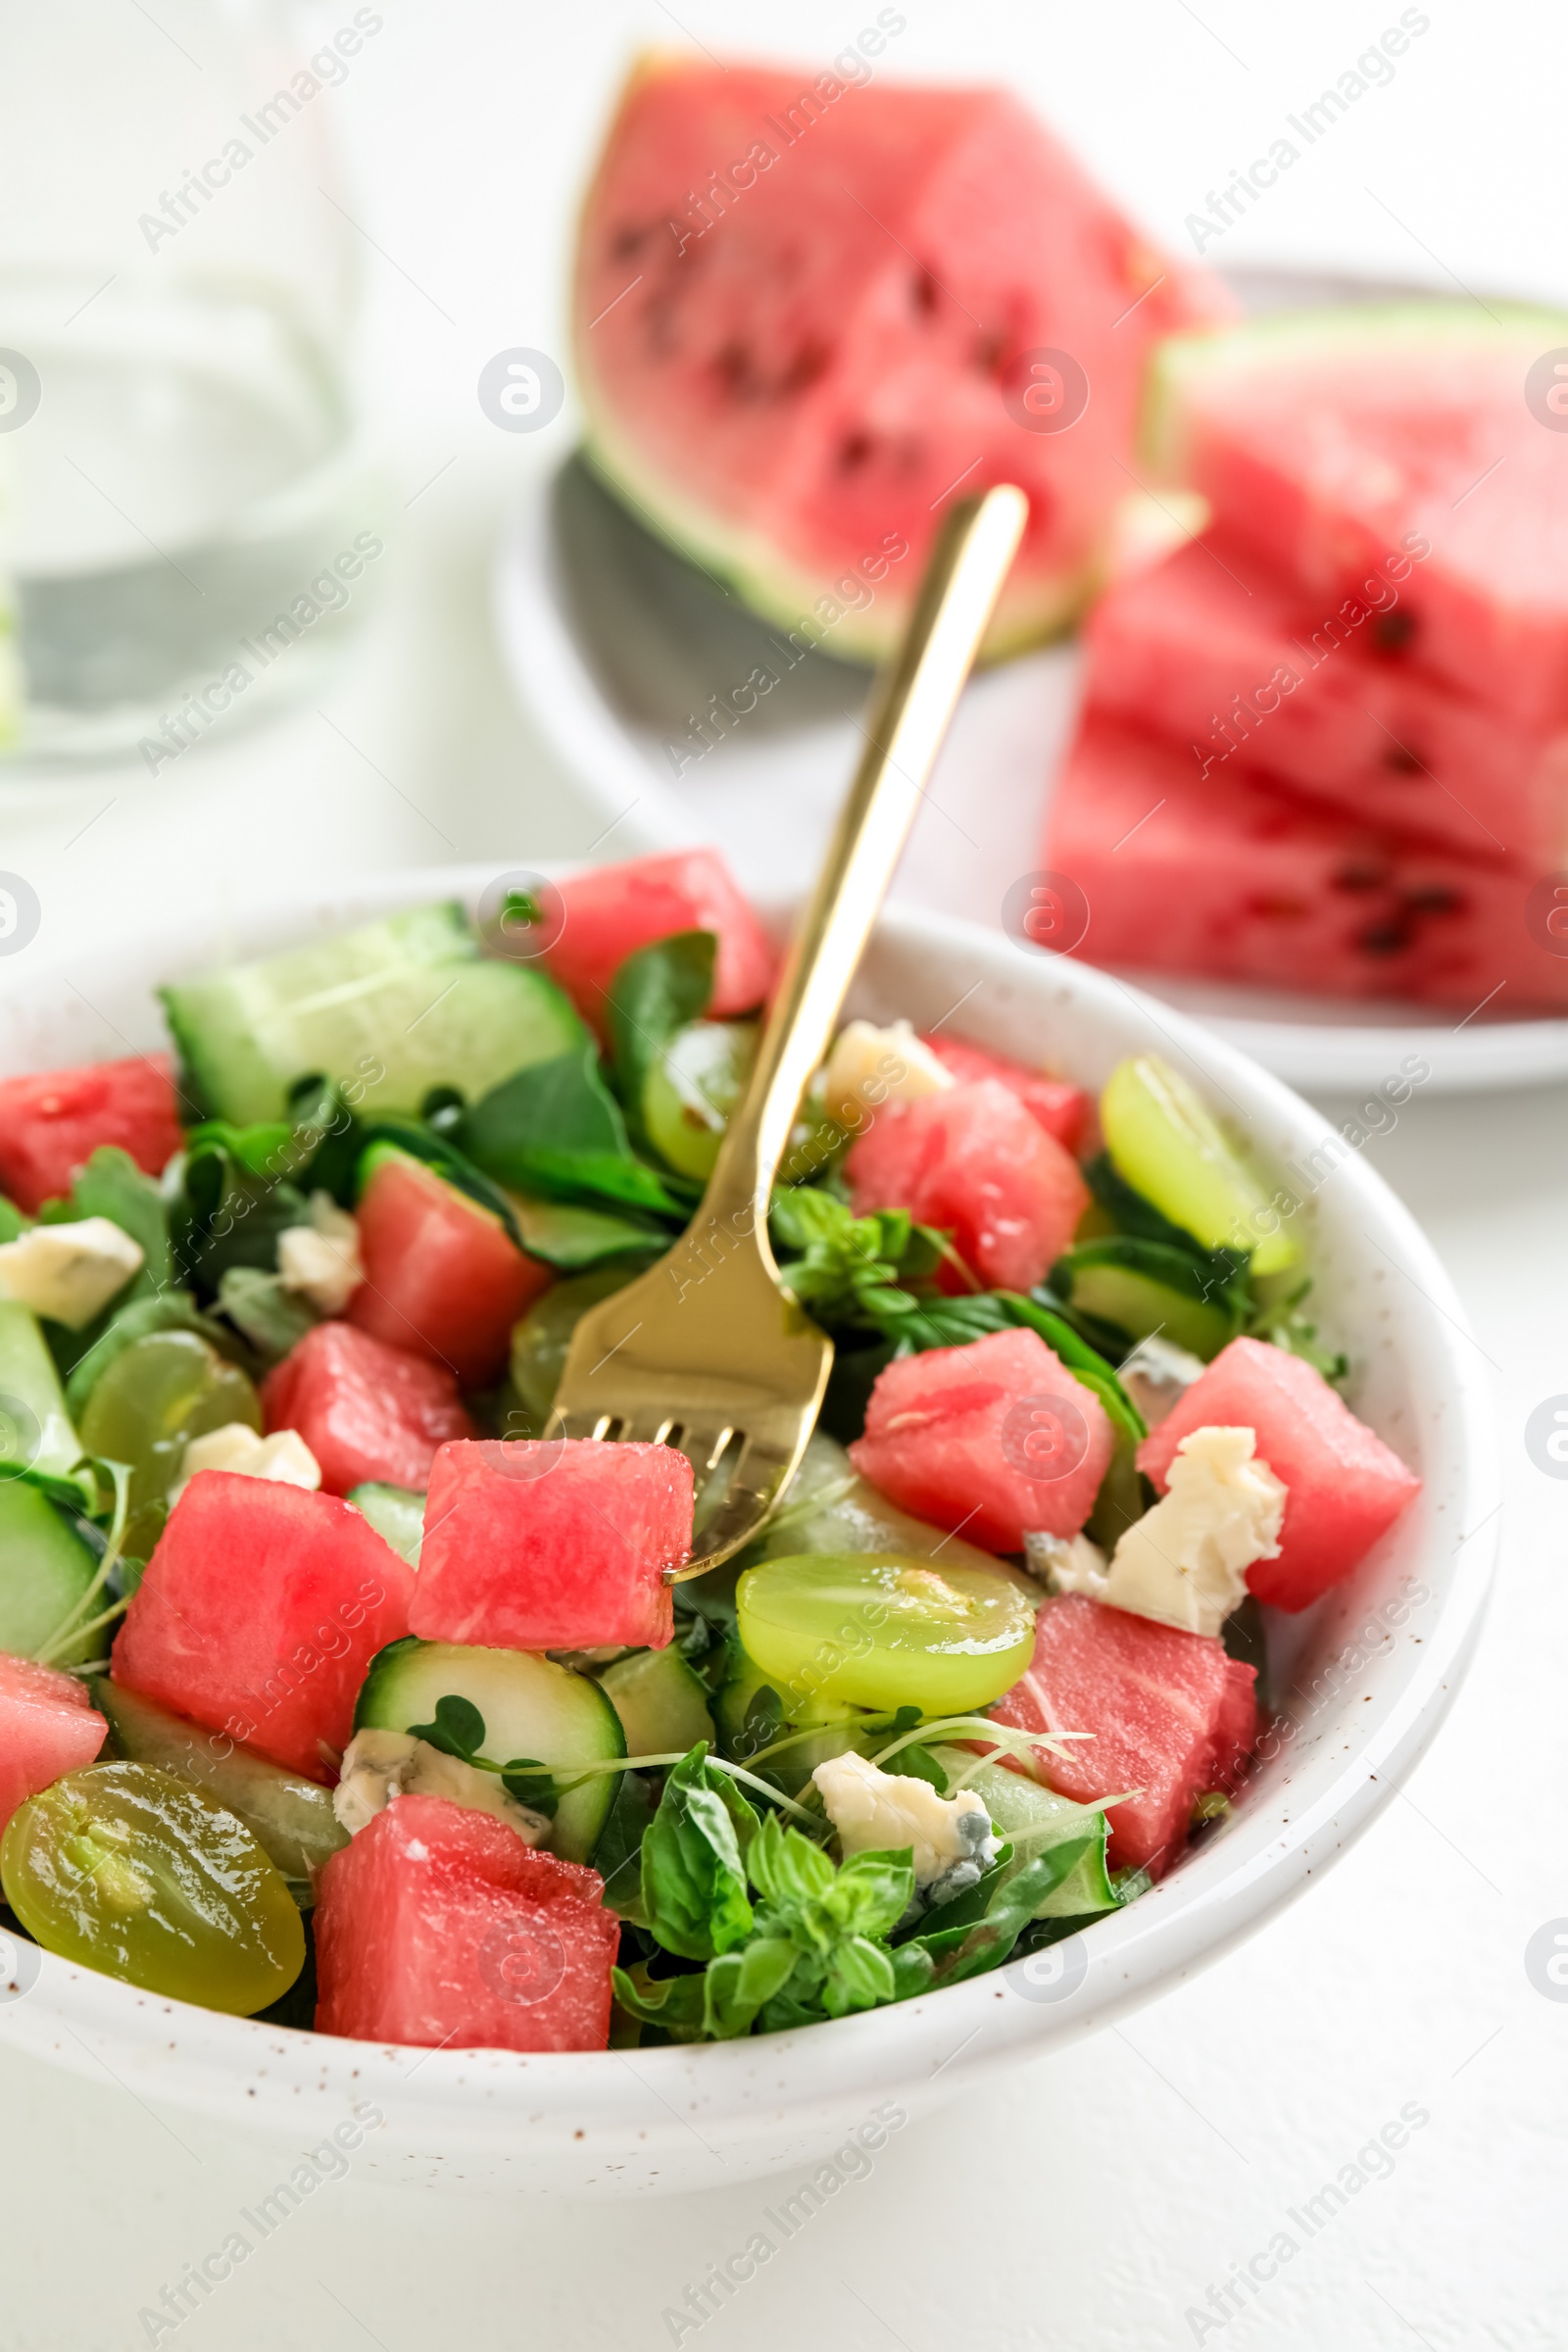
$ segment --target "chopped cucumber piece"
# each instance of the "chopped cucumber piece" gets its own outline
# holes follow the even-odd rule
[[[1227,1136],[1188,1080],[1157,1057],[1145,1055],[1126,1059],[1115,1068],[1101,1097],[1101,1119],[1110,1158],[1121,1177],[1166,1217],[1208,1249],[1224,1248],[1251,1253],[1251,1271],[1262,1276],[1296,1262],[1298,1245],[1281,1221],[1264,1179]]]
[[[169,1020],[185,1061],[214,1113],[241,1125],[285,1117],[291,1085],[316,1073],[344,1086],[361,1111],[416,1113],[432,1087],[455,1088],[473,1101],[528,1063],[560,1056],[581,1042],[581,1024],[562,990],[534,965],[480,959],[478,941],[460,905],[449,903],[412,910],[332,939],[163,991]]]
[[[597,1683],[535,1653],[423,1642],[409,1636],[376,1653],[360,1694],[353,1727],[405,1731],[435,1722],[440,1699],[456,1695],[477,1710],[485,1729],[471,1755],[498,1765],[531,1761],[565,1782],[575,1767],[612,1761],[628,1753],[616,1709]],[[561,1794],[554,1820],[550,1847],[567,1860],[588,1861],[612,1808],[621,1774],[600,1770]]]
[[[56,1366],[35,1316],[19,1301],[0,1298],[0,1472],[31,1467],[58,1477],[67,1474],[81,1457],[82,1448],[70,1418]]]
[[[203,1790],[239,1819],[274,1864],[302,1892],[330,1854],[348,1843],[348,1833],[337,1823],[329,1790],[106,1678],[97,1678],[92,1685],[94,1705],[107,1717],[119,1754],[130,1761],[155,1766]]]
[[[1161,1244],[1129,1237],[1110,1237],[1076,1246],[1052,1267],[1049,1286],[1074,1310],[1122,1332],[1133,1342],[1156,1333],[1208,1363],[1240,1329],[1240,1316],[1230,1310],[1228,1298],[1205,1273],[1202,1264],[1185,1252]]]
[[[123,1544],[128,1560],[144,1562],[150,1557],[167,1517],[168,1496],[182,1475],[184,1452],[189,1440],[240,1422],[261,1433],[264,1418],[256,1389],[242,1370],[223,1359],[204,1338],[184,1329],[169,1329],[139,1337],[115,1357],[91,1391],[82,1417],[82,1438],[89,1454],[126,1464],[131,1471],[129,1515]]]
[[[699,1740],[714,1741],[715,1732],[705,1686],[676,1649],[642,1650],[607,1668],[599,1680],[619,1717],[630,1755],[685,1753]]]
[[[960,1780],[981,1798],[1000,1837],[1013,1846],[1009,1875],[1055,1844],[1083,1838],[1096,1825],[1097,1809],[1072,1802],[1026,1776],[988,1760],[978,1764],[971,1751],[939,1743],[930,1751],[952,1785]],[[1042,1902],[1035,1916],[1045,1918],[1077,1917],[1116,1907],[1118,1898],[1105,1867],[1105,1847],[1109,1832],[1103,1830],[1095,1844]]]
[[[78,1602],[96,1573],[99,1557],[74,1527],[68,1515],[26,1478],[0,1476],[0,1652],[29,1658],[43,1648]],[[101,1653],[105,1637],[101,1631],[81,1636],[50,1663],[66,1666]]]
[[[359,1508],[378,1535],[414,1569],[419,1565],[425,1498],[424,1494],[382,1483],[365,1483],[349,1491],[347,1499]]]

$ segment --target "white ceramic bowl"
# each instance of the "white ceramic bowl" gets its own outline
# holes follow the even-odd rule
[[[1153,1891],[1070,1943],[952,1989],[852,2020],[721,2046],[570,2055],[391,2048],[274,2029],[156,1998],[44,1953],[35,1983],[0,2005],[0,2036],[89,2077],[106,2066],[140,2097],[296,2150],[367,2104],[382,2118],[355,2159],[361,2178],[590,2195],[717,2185],[819,2157],[890,2101],[918,2114],[983,2075],[1101,2027],[1221,1954],[1322,1871],[1383,1806],[1436,1731],[1475,1642],[1494,1549],[1495,1496],[1481,1361],[1447,1279],[1416,1225],[1361,1156],[1346,1150],[1305,1211],[1321,1324],[1352,1355],[1351,1402],[1424,1479],[1423,1494],[1348,1583],[1302,1620],[1272,1619],[1273,1659],[1289,1711],[1265,1765],[1226,1824]],[[1176,1060],[1267,1159],[1304,1164],[1330,1132],[1308,1106],[1228,1046],[1092,967],[1021,951],[1000,935],[916,909],[886,913],[856,989],[853,1009],[875,1018],[905,1015],[1024,1058],[1048,1059],[1092,1088],[1129,1052],[1150,1049]],[[404,875],[324,900],[309,892],[223,928],[184,915],[122,950],[34,970],[13,965],[0,1017],[0,1073],[89,1060],[159,1044],[158,982],[444,895],[475,899],[494,870],[449,869]]]

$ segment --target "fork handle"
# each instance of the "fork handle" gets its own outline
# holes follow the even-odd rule
[[[935,543],[902,648],[880,679],[865,728],[866,747],[843,806],[816,886],[790,944],[746,1096],[731,1118],[697,1219],[698,1227],[753,1217],[765,1250],[766,1202],[804,1094],[819,1066],[1023,531],[1029,506],[1022,491],[1004,484],[956,504]]]

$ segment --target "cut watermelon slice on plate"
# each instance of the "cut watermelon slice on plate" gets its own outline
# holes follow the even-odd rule
[[[1128,474],[1144,361],[1160,335],[1233,316],[1232,300],[1209,272],[1157,252],[1033,117],[1003,90],[906,86],[662,55],[642,62],[628,82],[583,211],[575,288],[576,347],[593,464],[662,532],[797,640],[774,657],[787,667],[824,636],[840,658],[865,660],[897,642],[947,496],[1015,480],[1031,498],[1030,525],[992,632],[994,654],[1042,638],[1070,622],[1104,566]]]
[[[1568,720],[1568,439],[1552,423],[1537,374],[1568,342],[1568,314],[1514,305],[1425,301],[1298,313],[1261,319],[1214,337],[1176,336],[1155,356],[1146,424],[1146,458],[1160,477],[1205,497],[1218,528],[1243,540],[1315,601],[1325,622],[1363,595],[1367,580],[1397,583],[1402,599],[1385,625],[1389,647],[1525,726]]]

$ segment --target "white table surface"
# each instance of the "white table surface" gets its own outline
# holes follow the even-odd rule
[[[1088,2352],[1192,2344],[1557,2352],[1568,2340],[1568,2234],[1563,2226],[1568,2008],[1532,1988],[1523,1956],[1533,1931],[1568,1911],[1562,1731],[1565,1489],[1534,1468],[1522,1445],[1529,1410],[1568,1385],[1561,1308],[1568,1286],[1568,1089],[1462,1100],[1414,1099],[1372,1152],[1446,1256],[1494,1371],[1508,1496],[1502,1570],[1482,1657],[1435,1748],[1377,1827],[1323,1885],[1238,1954],[1108,2034],[900,2135],[702,2334],[704,2342],[922,2352],[1040,2345]],[[486,424],[472,387],[486,358],[516,343],[560,350],[566,222],[603,108],[628,47],[681,34],[658,0],[548,13],[496,0],[401,5],[333,104],[368,246],[367,382],[409,511],[390,598],[354,662],[306,712],[268,732],[196,750],[153,783],[134,767],[0,783],[0,861],[33,881],[50,949],[102,940],[189,892],[257,896],[306,861],[317,875],[489,856],[506,864],[586,853],[593,832],[508,694],[490,639],[487,579],[500,518],[525,472],[569,446],[570,412],[535,441]],[[687,2282],[746,2240],[774,2191],[764,2183],[635,2207],[533,2206],[371,2191],[350,2177],[314,2199],[179,2330],[181,2342],[245,2351],[663,2345]],[[1238,257],[1320,261],[1563,294],[1560,107],[1568,29],[1546,7],[1437,0],[1394,85],[1369,95],[1225,242]],[[925,0],[895,46],[901,71],[1011,78],[1164,236],[1399,16],[1396,6],[1262,12],[1234,0],[1126,0],[1115,11]],[[122,2090],[51,2074],[8,2051],[0,2013],[0,2347],[5,2352],[111,2352],[150,2340],[137,2314],[276,2177],[267,2157],[188,2126],[177,2142]],[[875,10],[684,3],[681,21],[707,44],[825,60]],[[1310,2239],[1287,2218],[1409,2101],[1431,2114],[1396,2162]],[[1257,2301],[1220,2327],[1207,2292],[1285,2229],[1301,2246]]]

